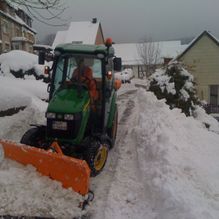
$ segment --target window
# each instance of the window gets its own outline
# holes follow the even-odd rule
[[[210,104],[217,105],[218,105],[218,99],[219,85],[210,85]]]
[[[18,37],[21,36],[21,32],[20,28],[16,27],[15,31],[16,33],[17,38]]]
[[[60,86],[60,85],[66,81],[70,81],[71,78],[74,71],[77,67],[78,60],[82,58],[79,56],[62,56],[60,57],[59,57],[57,65],[54,71],[54,91],[56,91]],[[102,73],[101,60],[97,59],[94,58],[96,57],[92,57],[88,56],[90,57],[83,57],[85,66],[87,66],[92,69],[93,73],[93,77],[97,79],[100,78],[102,78]]]
[[[3,28],[2,26],[3,33],[9,33],[9,23],[6,21],[3,22]]]
[[[5,43],[5,47],[4,52],[6,52],[10,51],[10,44],[9,43]]]
[[[17,42],[12,42],[12,49],[14,50],[18,50],[22,49],[22,47],[21,43]]]

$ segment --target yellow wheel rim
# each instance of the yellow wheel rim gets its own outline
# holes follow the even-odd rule
[[[107,155],[108,151],[106,146],[104,145],[102,145],[99,149],[95,157],[94,162],[94,166],[97,171],[100,171],[103,167],[106,161],[107,157]]]

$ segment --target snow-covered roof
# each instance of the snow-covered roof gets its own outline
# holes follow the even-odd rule
[[[54,40],[52,47],[55,48],[58,44],[65,43],[76,43],[91,44],[95,44],[96,38],[98,31],[99,25],[100,27],[100,22],[93,23],[89,21],[85,21],[81,22],[71,22],[68,30],[64,31],[58,31]]]
[[[139,53],[139,49],[138,49],[141,44],[139,43],[125,43],[123,44],[114,44],[113,47],[114,47],[116,56],[121,57],[123,65],[137,65],[142,64],[141,58]],[[164,61],[161,59],[166,58],[173,58],[177,56],[185,47],[187,45],[181,45],[181,41],[162,41],[160,42],[156,42],[154,43],[158,45],[160,51],[159,58],[158,56],[159,63],[162,63]]]

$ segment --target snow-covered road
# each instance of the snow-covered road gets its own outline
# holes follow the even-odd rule
[[[92,184],[91,188],[96,194],[94,202],[91,208],[93,212],[92,217],[97,219],[106,218],[144,218],[145,213],[146,213],[144,193],[142,193],[143,186],[141,176],[139,172],[138,161],[136,149],[136,138],[133,130],[137,125],[139,114],[135,111],[138,111],[136,100],[137,90],[133,90],[121,95],[118,99],[119,113],[119,124],[116,145],[110,152],[108,161],[104,171],[101,175],[92,180]]]
[[[119,124],[116,145],[110,152],[108,160],[104,170],[99,176],[91,179],[91,189],[95,194],[95,198],[88,208],[82,213],[77,204],[84,198],[70,190],[63,189],[60,184],[40,175],[31,167],[26,167],[5,159],[0,166],[0,215],[16,215],[39,216],[61,218],[74,218],[83,215],[87,218],[96,219],[121,219],[125,218],[148,219],[203,219],[210,218],[215,219],[219,218],[219,178],[218,174],[219,138],[218,134],[207,130],[200,121],[187,117],[178,110],[170,110],[163,100],[158,101],[153,94],[142,89],[137,88],[133,84],[124,86],[119,92],[118,104],[119,108]],[[33,99],[31,104],[23,111],[13,116],[0,118],[0,138],[6,138],[14,140],[19,140],[25,130],[29,128],[28,123],[45,123],[44,115],[46,108],[46,103],[38,99]]]

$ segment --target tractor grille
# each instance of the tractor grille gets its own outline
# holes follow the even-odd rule
[[[69,139],[73,139],[77,137],[80,127],[82,118],[82,114],[80,113],[76,114],[74,114],[74,120],[66,121],[67,120],[55,119],[47,119],[47,137],[52,138]],[[67,124],[67,126],[66,130],[58,129],[54,129],[54,123],[56,123],[57,122],[63,122]]]

